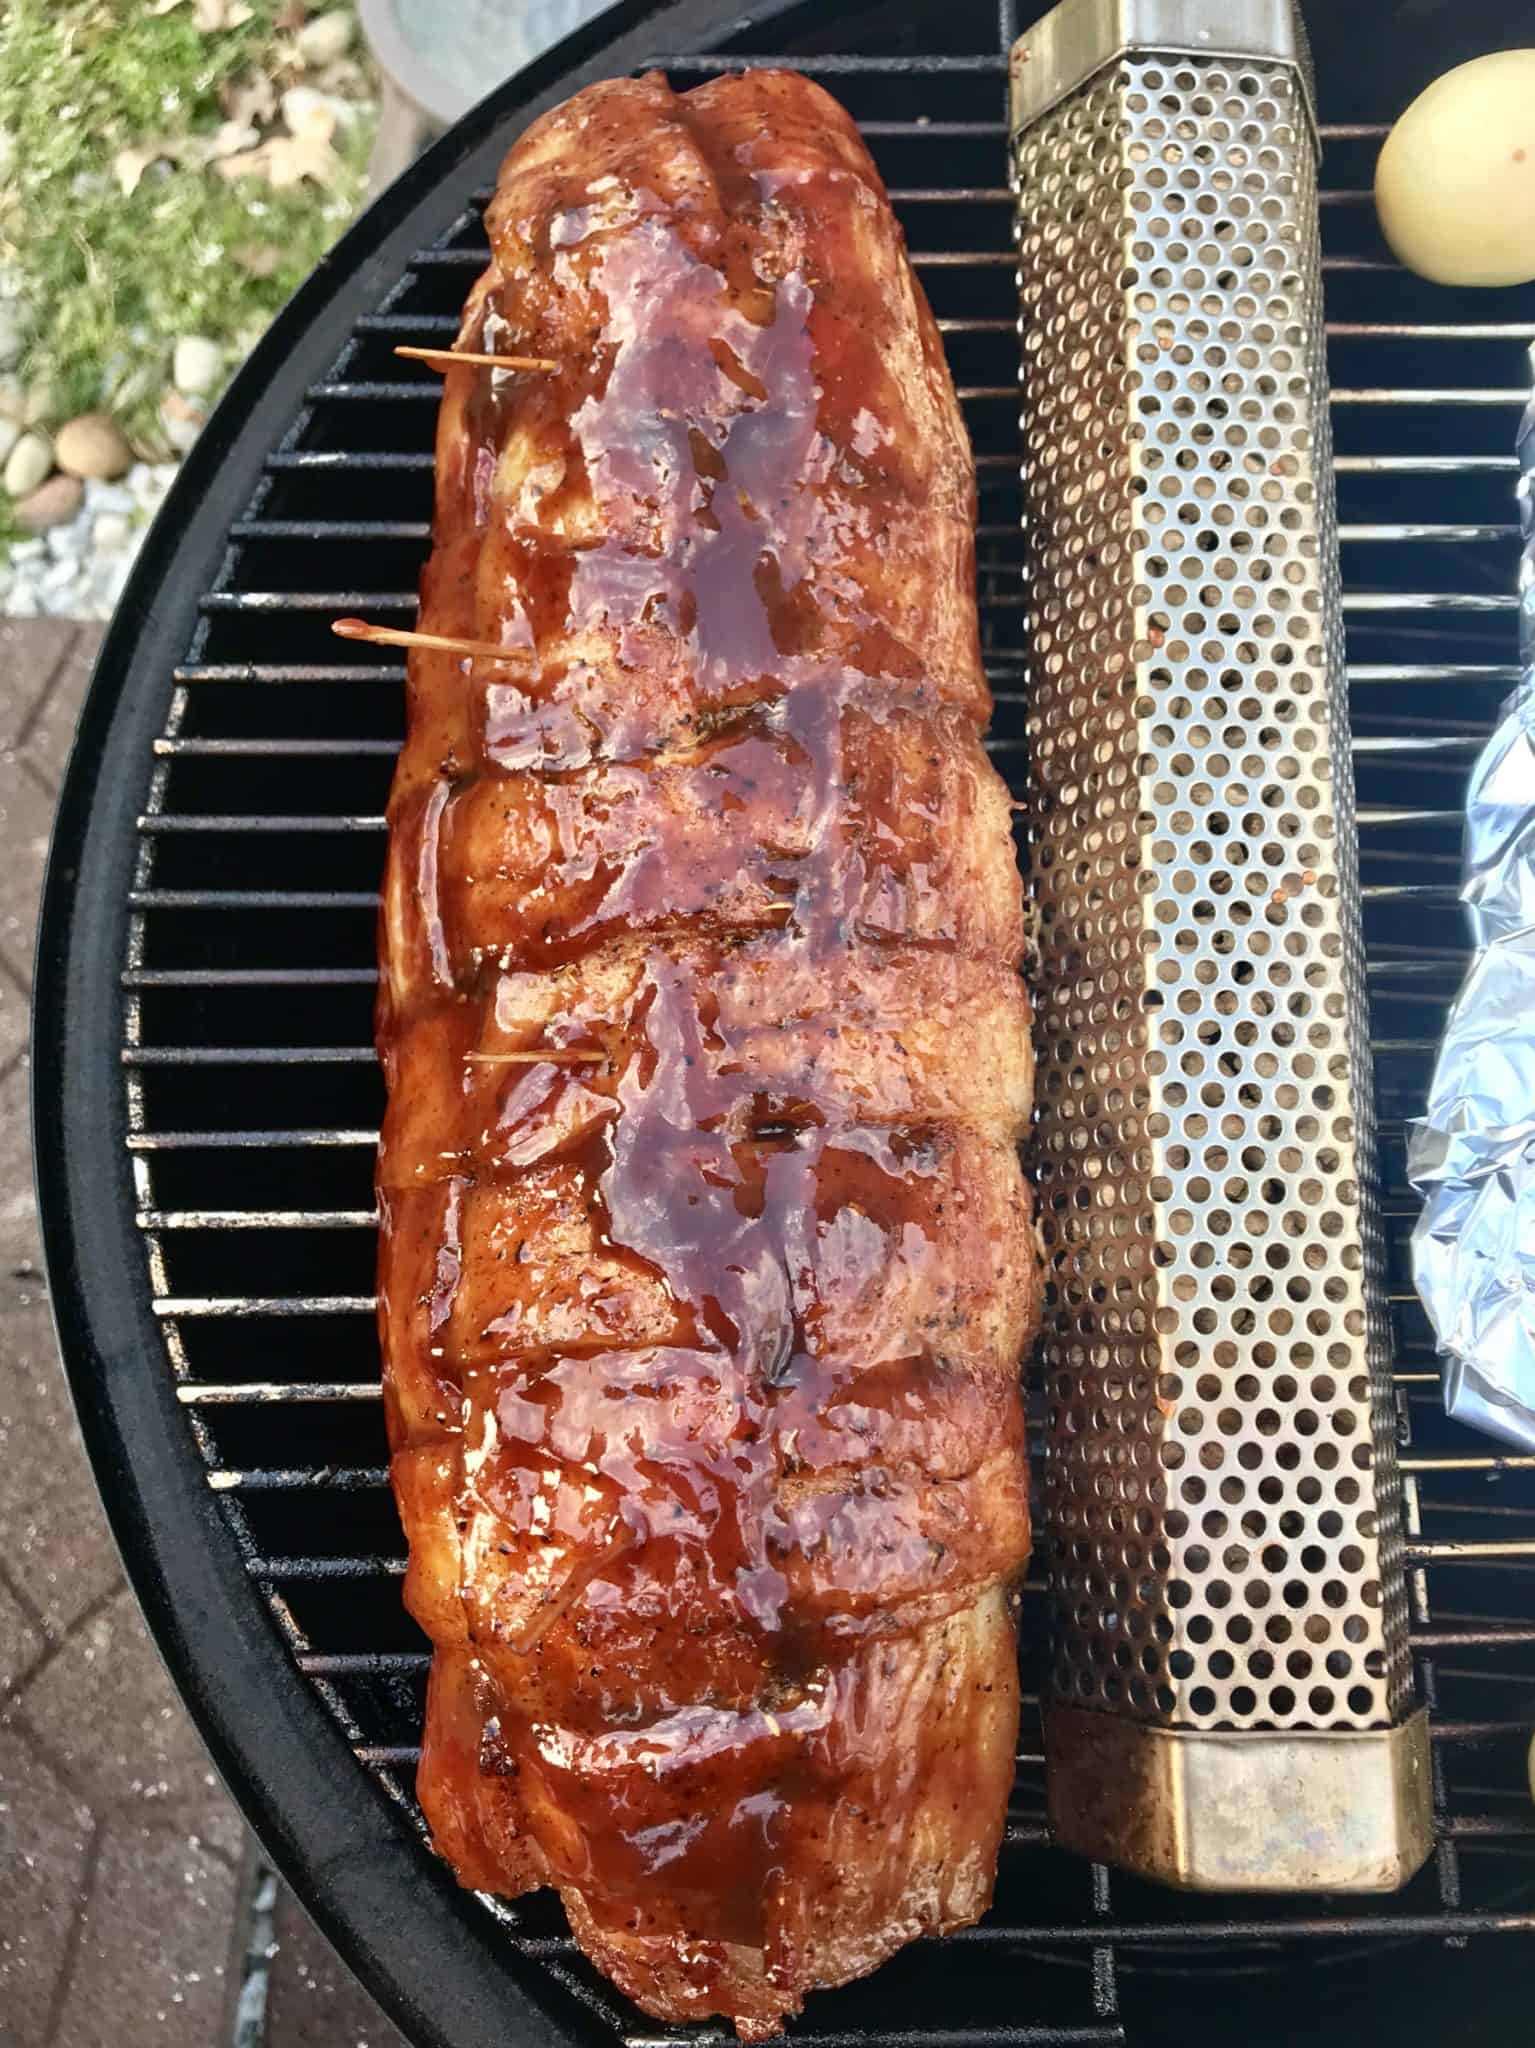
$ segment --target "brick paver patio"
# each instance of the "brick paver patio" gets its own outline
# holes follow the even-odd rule
[[[0,2048],[223,2048],[234,2040],[234,1992],[245,1945],[242,1872],[254,1850],[149,1642],[104,1523],[55,1352],[33,1211],[27,1103],[27,1026],[36,911],[52,810],[100,630],[59,620],[0,620]],[[402,2041],[289,1898],[279,1898],[263,2048],[403,2048]]]

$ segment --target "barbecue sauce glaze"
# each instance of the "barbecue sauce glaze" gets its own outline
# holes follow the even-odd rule
[[[489,217],[493,261],[466,306],[461,346],[557,357],[555,374],[449,371],[439,432],[435,549],[423,578],[422,626],[502,645],[506,661],[412,652],[408,735],[391,798],[378,1034],[391,1098],[380,1156],[381,1312],[394,1479],[412,1549],[406,1599],[437,1645],[419,1790],[437,1842],[467,1884],[513,1893],[557,1884],[583,1946],[648,2010],[677,2021],[723,2011],[750,2037],[773,2032],[810,1987],[863,1972],[914,1934],[972,1920],[986,1905],[1011,1773],[1017,1706],[1009,1596],[1029,1545],[1017,1360],[1036,1310],[1035,1248],[1014,1146],[1031,1094],[1020,902],[1006,794],[979,741],[988,709],[973,598],[974,472],[940,344],[876,174],[845,113],[803,78],[760,72],[674,96],[659,77],[596,87],[537,123],[510,154]]]

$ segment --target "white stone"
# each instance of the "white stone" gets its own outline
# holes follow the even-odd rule
[[[202,396],[210,392],[219,382],[223,368],[223,354],[217,343],[202,335],[186,335],[177,340],[173,355],[173,382],[177,390],[187,396]]]
[[[13,567],[45,558],[47,553],[46,542],[40,537],[13,542],[11,549],[11,559]]]
[[[334,105],[328,96],[312,86],[295,85],[282,94],[280,104],[284,123],[293,136],[311,135],[318,140],[329,141],[338,122]]]
[[[13,300],[0,300],[0,369],[9,369],[20,359],[25,341],[25,329],[19,306]]]
[[[305,23],[297,37],[297,52],[306,65],[317,68],[333,62],[345,54],[352,42],[353,20],[347,12],[335,11],[316,15]]]
[[[23,422],[26,400],[26,393],[20,379],[12,373],[0,374],[0,418],[17,423]]]
[[[177,464],[137,464],[124,481],[131,492],[136,506],[145,510],[152,510],[160,504],[177,472]]]
[[[7,611],[9,616],[19,618],[35,618],[39,612],[39,604],[36,596],[31,589],[19,583],[15,583],[7,596]]]
[[[141,363],[121,377],[114,385],[103,379],[103,390],[109,403],[109,408],[117,418],[125,417],[144,400],[152,396],[158,386],[159,374],[156,365]]]
[[[23,402],[22,421],[25,426],[31,427],[49,424],[57,415],[58,409],[57,395],[50,381],[45,377],[36,380],[28,388]]]
[[[20,424],[0,414],[0,471],[10,454],[21,434]]]
[[[102,512],[95,515],[91,532],[91,544],[96,553],[116,553],[127,547],[133,531],[132,522],[128,515],[118,512]]]
[[[36,431],[29,431],[22,434],[12,447],[4,467],[3,480],[5,489],[12,498],[24,497],[34,490],[47,478],[53,467],[53,452],[48,437]]]

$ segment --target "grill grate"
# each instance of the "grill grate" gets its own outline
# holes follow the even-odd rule
[[[429,515],[437,380],[398,369],[393,343],[442,341],[485,257],[479,193],[362,318],[270,457],[204,598],[154,752],[133,880],[122,1052],[134,1186],[158,1320],[179,1403],[252,1583],[365,1771],[408,1818],[427,1657],[398,1600],[404,1549],[389,1492],[373,1323],[372,1162],[382,1092],[371,1045],[374,919],[384,796],[401,728],[403,668],[365,652],[337,661],[327,622],[341,612],[410,616]],[[1428,1329],[1408,1286],[1402,1120],[1421,1100],[1440,1019],[1465,951],[1455,893],[1461,778],[1512,670],[1511,439],[1535,294],[1447,295],[1396,270],[1377,241],[1367,184],[1382,128],[1357,120],[1325,128],[1324,261],[1369,968],[1416,1670],[1434,1719],[1437,1856],[1401,1898],[1348,1908],[1176,1898],[1063,1857],[1045,1839],[1037,1701],[1046,1623],[1041,1581],[1024,1589],[1027,1715],[994,1913],[949,1944],[1008,1966],[953,1973],[922,1948],[890,1964],[871,1985],[823,1997],[794,2037],[810,2043],[1145,2043],[1178,2037],[1192,2011],[1206,2033],[1215,1972],[1231,2038],[1274,2038],[1268,1969],[1328,1963],[1335,1991],[1426,1936],[1438,1971],[1471,1934],[1535,1935],[1535,1821],[1524,1786],[1523,1743],[1535,1714],[1535,1458],[1500,1455],[1442,1417]],[[825,77],[863,121],[940,322],[979,460],[982,631],[998,707],[991,751],[1017,781],[1023,733],[1015,302],[1003,107],[1010,10],[981,19],[955,1],[945,31],[977,47],[922,59],[793,52],[782,60]],[[485,1904],[502,1940],[573,1987],[596,2022],[638,2047],[657,2040],[580,1959],[549,1899]],[[738,55],[662,59],[679,82],[741,62]]]

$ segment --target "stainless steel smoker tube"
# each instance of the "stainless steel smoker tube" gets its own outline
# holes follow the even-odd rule
[[[1414,1710],[1379,1223],[1321,297],[1314,113],[1303,32],[1281,0],[1067,0],[1015,46],[1011,94],[1023,339],[1033,866],[1039,952],[1037,1168],[1045,1255],[1046,1519],[1057,1637],[1045,1728],[1051,1822],[1064,1844],[1146,1875],[1198,1889],[1393,1889],[1419,1867],[1431,1844],[1427,1720]]]

